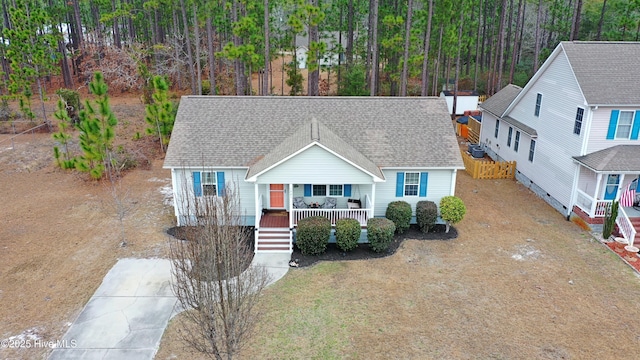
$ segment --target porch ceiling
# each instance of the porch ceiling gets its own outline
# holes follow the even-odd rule
[[[573,157],[576,162],[596,172],[640,172],[640,145],[619,145],[601,150],[582,156]]]

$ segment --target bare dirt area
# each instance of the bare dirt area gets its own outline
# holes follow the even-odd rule
[[[101,282],[103,277],[119,258],[167,257],[165,229],[173,225],[172,208],[162,203],[170,186],[170,172],[161,168],[163,162],[155,152],[153,139],[145,139],[134,145],[132,138],[136,131],[144,131],[144,107],[137,98],[111,98],[112,107],[119,120],[117,132],[120,139],[117,145],[139,149],[140,159],[148,159],[147,165],[126,173],[118,184],[126,210],[124,225],[127,245],[122,247],[121,227],[118,219],[109,181],[95,182],[85,175],[55,168],[52,153],[53,141],[48,133],[21,135],[12,141],[3,141],[10,135],[0,135],[0,197],[2,204],[0,215],[0,329],[0,339],[59,340]],[[44,357],[50,350],[45,348],[13,349],[1,348],[0,355],[1,359],[32,359]],[[48,106],[52,111],[54,106],[52,102]]]
[[[382,359],[637,359],[640,346],[640,281],[637,274],[608,249],[574,224],[568,221],[523,186],[512,180],[474,180],[464,172],[459,172],[457,191],[468,207],[467,217],[457,227],[459,237],[452,240],[405,240],[395,254],[381,259],[322,262],[307,268],[292,269],[284,278],[266,290],[260,307],[265,314],[256,333],[240,356],[247,359],[315,358]],[[165,333],[157,359],[206,358],[184,347],[179,337],[178,320],[174,319]]]

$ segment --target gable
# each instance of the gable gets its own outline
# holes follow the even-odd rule
[[[351,164],[317,143],[312,145],[261,174],[257,176],[257,183],[321,183],[330,184],[353,183],[372,183],[372,176]]]

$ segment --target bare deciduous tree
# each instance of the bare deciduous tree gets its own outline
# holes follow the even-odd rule
[[[239,198],[234,187],[225,187],[223,196],[208,196],[205,189],[204,196],[195,197],[193,191],[183,190],[183,210],[190,215],[191,219],[186,241],[171,241],[170,251],[172,260],[173,288],[181,306],[186,310],[182,316],[181,331],[184,341],[197,350],[215,359],[232,358],[241,348],[246,339],[250,337],[260,315],[255,306],[259,299],[259,294],[268,284],[269,276],[263,267],[249,266],[254,255],[251,248],[252,232],[241,225]]]

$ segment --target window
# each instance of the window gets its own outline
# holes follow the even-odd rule
[[[313,185],[313,191],[312,195],[315,196],[327,196],[327,186],[325,185]]]
[[[343,185],[312,185],[312,196],[317,196],[321,197],[330,196],[336,196],[343,197]]]
[[[217,196],[217,181],[216,172],[202,172],[202,191],[203,195],[208,196]]]
[[[497,138],[498,138],[500,122],[499,120],[496,120],[495,130],[494,133],[494,137]]]
[[[418,196],[419,185],[420,179],[420,175],[419,173],[407,172],[405,174],[404,195],[407,196]]]
[[[536,146],[535,140],[532,139],[530,143],[529,155],[528,160],[531,162],[533,162],[535,150],[535,144]]]
[[[620,111],[615,138],[618,139],[630,139],[631,131],[633,123],[633,119],[634,111]]]
[[[580,135],[581,131],[581,128],[583,119],[584,109],[583,109],[579,107],[577,109],[573,133],[579,135]]]
[[[518,152],[519,146],[520,135],[520,131],[516,131],[515,139],[514,144],[514,151],[517,152]]]
[[[537,93],[534,116],[539,117],[540,113],[541,103],[542,99],[542,95],[541,93]]]
[[[513,128],[511,127],[509,127],[508,134],[507,143],[507,147],[510,147],[511,145],[513,130]]]
[[[332,196],[343,196],[343,185],[329,185],[329,195]]]

